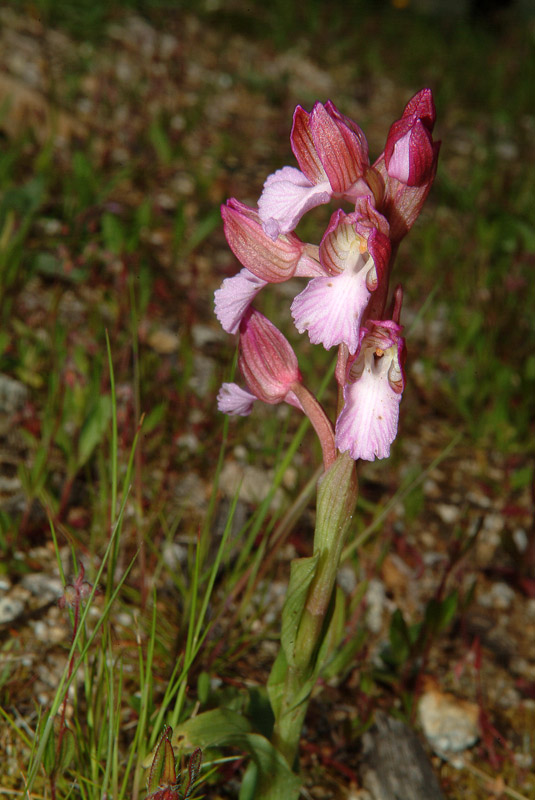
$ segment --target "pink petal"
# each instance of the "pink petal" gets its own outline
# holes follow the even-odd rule
[[[306,277],[310,278],[315,277],[320,277],[325,275],[325,270],[322,266],[319,260],[319,250],[318,246],[307,243],[297,266],[295,273],[295,277]]]
[[[287,394],[284,400],[286,403],[296,408],[304,413],[304,410],[302,404],[293,391],[290,390]]]
[[[341,452],[349,451],[352,458],[372,461],[376,458],[387,458],[390,453],[390,446],[396,437],[398,422],[401,393],[397,392],[391,387],[388,376],[390,359],[386,357],[386,362],[382,363],[385,356],[376,363],[373,354],[366,361],[361,377],[354,383],[346,385],[344,392],[345,404],[336,422],[335,437],[336,445]]]
[[[352,129],[347,125],[346,120],[331,102],[326,106],[316,102],[310,116],[310,126],[316,151],[322,164],[333,191],[343,194],[359,179],[363,176],[364,171],[368,164],[367,142],[361,130],[352,122]],[[360,135],[355,132],[360,130]]]
[[[424,88],[412,97],[407,104],[403,113],[402,118],[409,118],[412,120],[420,119],[431,132],[433,128],[436,118],[436,111],[432,95],[432,91],[428,88]]]
[[[356,274],[350,270],[337,275],[315,278],[309,282],[307,286],[294,300],[291,307],[292,316],[299,332],[308,331],[310,340],[313,344],[321,343],[327,349],[342,343],[347,345],[350,353],[354,353],[358,348],[360,321],[371,294],[366,285],[367,269],[363,268]]]
[[[328,180],[317,184],[312,184],[302,172],[292,167],[284,167],[267,177],[263,190],[258,202],[259,215],[262,221],[265,233],[274,240],[280,235],[294,230],[302,216],[309,210],[319,205],[329,202],[332,192]]]
[[[221,209],[227,241],[234,254],[245,267],[260,279],[273,283],[282,282],[292,277],[306,245],[294,234],[277,238],[274,242],[263,230],[260,218],[257,211],[231,198]]]
[[[215,293],[215,313],[224,330],[232,334],[237,333],[242,319],[250,304],[261,289],[266,286],[267,282],[255,276],[248,270],[244,268],[235,276],[225,279],[220,287]]]
[[[250,414],[253,404],[257,398],[254,395],[238,386],[236,383],[223,383],[219,391],[217,398],[218,408],[220,411],[229,415],[235,415],[246,416]]]
[[[327,176],[317,153],[313,139],[310,124],[310,114],[298,105],[295,110],[293,120],[292,130],[290,135],[292,149],[301,170],[306,177],[311,183],[316,184],[323,182],[327,180]]]
[[[433,169],[434,155],[433,141],[429,131],[419,119],[408,130],[403,130],[405,121],[401,120],[392,125],[385,149],[385,164],[389,176],[409,186],[420,186],[427,180]]]

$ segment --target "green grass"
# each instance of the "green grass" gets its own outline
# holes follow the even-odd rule
[[[0,667],[0,707],[28,794],[80,798],[145,796],[145,764],[166,723],[178,727],[198,712],[222,707],[257,710],[265,727],[265,696],[236,677],[244,662],[253,665],[262,641],[276,639],[276,626],[262,627],[271,584],[288,576],[270,548],[284,548],[312,496],[318,449],[309,430],[295,416],[283,417],[261,410],[248,420],[223,424],[214,409],[216,387],[229,375],[233,344],[215,339],[205,346],[216,367],[206,378],[206,391],[195,389],[199,366],[195,326],[211,327],[211,292],[223,249],[218,207],[240,166],[246,170],[252,196],[265,177],[247,155],[247,135],[227,128],[216,133],[198,158],[192,159],[167,107],[149,118],[123,163],[113,162],[97,146],[96,136],[58,155],[51,142],[39,143],[33,130],[3,141],[0,150],[0,370],[25,384],[30,398],[20,421],[24,457],[18,467],[25,510],[0,513],[0,572],[16,577],[36,566],[19,555],[54,540],[59,574],[69,550],[74,575],[81,560],[96,591],[84,607],[77,634],[58,651],[66,665],[51,702],[21,728],[18,707],[28,676],[20,665],[24,644],[13,638],[0,642],[1,655],[13,655],[13,666]],[[239,33],[258,40],[265,60],[294,47],[333,76],[337,105],[344,111],[394,84],[405,101],[422,84],[434,88],[443,151],[437,179],[424,214],[400,250],[397,278],[404,282],[407,308],[420,318],[408,335],[409,365],[418,360],[424,379],[419,389],[423,404],[448,432],[439,461],[457,431],[475,452],[498,452],[516,458],[512,488],[522,490],[533,477],[528,458],[534,431],[535,359],[534,304],[535,217],[532,188],[535,184],[532,95],[535,78],[534,42],[528,27],[507,26],[501,34],[450,21],[446,37],[433,18],[360,4],[310,2],[306,7],[281,1],[265,6],[202,7],[200,24],[221,36]],[[145,14],[157,27],[195,10],[196,4],[150,0],[115,3],[20,0],[9,5],[98,48],[109,47],[106,24],[120,21],[125,9]],[[218,485],[223,465],[245,441],[248,461],[274,470],[268,497],[234,530],[235,501],[222,525],[218,518]],[[385,524],[396,500],[412,524],[423,512],[422,482],[432,467],[423,463],[387,504],[361,498],[355,540],[344,555],[357,572],[362,566],[358,553]],[[274,294],[262,301],[303,354],[300,363],[310,389],[317,390],[331,364],[330,356],[298,339]],[[252,64],[231,79],[285,112],[296,102],[286,81]],[[326,675],[331,681],[349,672],[365,635],[355,620],[362,595],[353,596],[344,611],[355,637],[334,654]],[[401,663],[390,663],[389,681],[430,643],[398,615],[391,629],[391,644],[404,637]],[[234,775],[221,747],[205,754],[199,796]],[[181,484],[192,473],[212,485],[203,510],[176,503]],[[205,135],[208,95],[184,110],[184,136]],[[294,462],[304,497],[292,490],[285,506],[275,512],[269,501]],[[156,199],[177,171],[194,186],[170,208]],[[59,753],[57,716],[69,685],[76,686],[65,744]],[[81,56],[67,83],[73,99],[97,66]],[[289,144],[274,130],[265,159],[278,166],[290,162]],[[178,345],[167,353],[151,346],[152,335],[171,320]],[[437,623],[431,597],[423,627],[444,634],[450,605]],[[407,430],[413,430],[422,407],[407,403]],[[170,567],[165,555],[178,540],[182,559]],[[378,155],[387,130],[374,128],[372,147]],[[380,680],[368,672],[361,677],[372,697]],[[183,433],[196,437],[192,451],[179,443]],[[289,130],[290,116],[280,111],[279,129]],[[294,540],[299,547],[308,536],[305,522]],[[132,620],[134,635],[119,622],[123,613]],[[225,630],[226,603],[232,611],[233,627]],[[22,780],[13,778],[13,791],[22,792]],[[32,515],[36,504],[49,520]],[[427,333],[440,321],[435,338]]]

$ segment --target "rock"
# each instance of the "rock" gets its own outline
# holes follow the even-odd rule
[[[459,520],[460,516],[460,510],[458,506],[442,503],[436,504],[436,511],[438,515],[443,522],[448,525],[452,525]]]
[[[12,622],[24,612],[24,603],[17,599],[8,596],[0,599],[0,624],[7,624]]]
[[[42,572],[37,573],[30,573],[22,577],[20,584],[32,594],[37,597],[45,604],[57,600],[63,593],[63,586],[61,581],[58,577],[53,577]]]
[[[383,617],[387,601],[385,587],[382,581],[372,578],[369,582],[365,597],[366,603],[366,624],[371,633],[378,634],[381,630],[383,622]]]
[[[253,505],[262,502],[271,490],[273,477],[272,473],[252,465],[240,465],[235,462],[229,461],[224,466],[220,474],[219,487],[225,496],[233,498],[237,491],[242,501]],[[280,508],[284,500],[284,494],[279,487],[275,492],[272,503],[273,508]]]
[[[179,338],[176,332],[173,331],[166,328],[159,328],[149,333],[147,340],[150,347],[160,354],[167,355],[177,352],[179,345]]]
[[[375,715],[375,725],[363,735],[363,754],[360,772],[364,788],[368,791],[374,800],[444,800],[439,784],[423,747],[415,732],[399,720],[393,719],[383,712],[377,711]]]
[[[9,415],[21,410],[27,401],[28,393],[26,386],[20,382],[4,374],[0,374],[0,412]]]
[[[418,711],[424,733],[429,743],[437,755],[446,760],[452,760],[452,756],[461,753],[475,744],[479,738],[479,707],[475,703],[458,698],[449,693],[443,693],[439,688],[436,680],[428,676],[425,680],[425,687],[418,704]]]

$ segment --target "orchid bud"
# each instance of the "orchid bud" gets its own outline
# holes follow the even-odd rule
[[[385,189],[380,204],[380,210],[390,224],[390,238],[393,244],[397,244],[408,232],[418,217],[435,177],[440,147],[440,142],[434,142],[431,135],[435,119],[435,109],[430,89],[423,89],[410,100],[405,109],[401,118],[391,126],[384,151],[373,165],[373,169],[383,178]]]
[[[431,135],[436,115],[431,90],[424,89],[412,98],[407,105],[401,119],[394,122],[390,129],[385,147],[384,156],[386,168],[389,176],[408,186],[420,186],[434,176],[435,165],[437,150]]]
[[[302,380],[294,351],[282,333],[263,315],[252,309],[243,319],[240,328],[239,366],[249,389],[258,399],[270,404],[276,404],[284,401],[294,385]]]

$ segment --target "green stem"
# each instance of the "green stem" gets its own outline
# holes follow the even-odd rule
[[[283,653],[287,665],[282,697],[275,707],[275,721],[272,742],[293,768],[297,756],[299,741],[310,695],[322,666],[320,652],[328,630],[332,598],[342,551],[357,499],[358,487],[355,464],[346,452],[338,456],[319,483],[313,557],[316,561],[316,566],[305,597],[292,646]],[[290,583],[289,598],[293,588]]]

